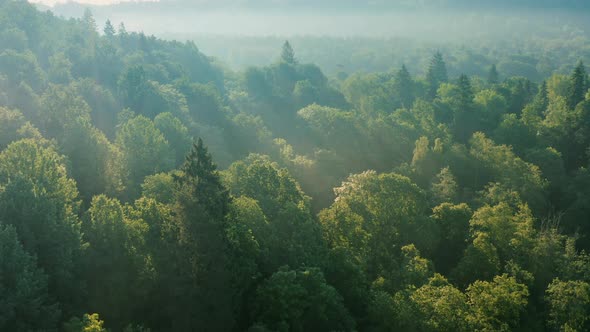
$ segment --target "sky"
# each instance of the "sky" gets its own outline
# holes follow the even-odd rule
[[[156,2],[159,0],[76,0],[75,2],[84,4],[99,5],[108,5],[123,2],[144,2],[148,1],[152,2]],[[71,2],[71,0],[29,0],[29,2],[34,3],[40,3],[49,6],[53,6],[56,4],[62,3]]]

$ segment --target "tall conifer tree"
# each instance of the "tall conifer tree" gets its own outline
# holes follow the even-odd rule
[[[431,60],[427,73],[426,77],[428,85],[428,96],[433,100],[436,96],[437,91],[441,83],[444,83],[448,81],[448,77],[446,65],[443,58],[442,54],[440,52],[436,52]]]

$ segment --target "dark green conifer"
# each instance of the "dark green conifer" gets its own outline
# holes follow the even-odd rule
[[[444,83],[448,81],[448,77],[446,65],[443,58],[442,54],[440,52],[436,52],[431,60],[427,73],[426,78],[428,85],[428,96],[433,100],[436,96],[437,91],[441,83]]]
[[[568,104],[569,108],[573,110],[577,105],[577,104],[585,99],[585,95],[587,91],[587,75],[584,64],[581,60],[574,70],[570,78],[570,86],[568,94]]]

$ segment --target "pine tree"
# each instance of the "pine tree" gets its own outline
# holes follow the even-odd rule
[[[436,96],[437,91],[441,83],[444,83],[448,81],[448,76],[445,62],[441,53],[436,51],[430,63],[427,73],[426,78],[428,85],[428,96],[433,100]]]
[[[395,87],[396,93],[403,107],[408,108],[412,106],[414,99],[414,83],[410,74],[405,65],[403,65],[401,69],[396,73],[395,80]]]
[[[288,64],[296,64],[297,61],[296,61],[293,48],[292,47],[289,42],[290,41],[285,41],[285,43],[283,44],[281,56],[281,61]]]
[[[499,74],[498,72],[495,64],[493,64],[490,69],[488,75],[488,83],[492,85],[500,83],[499,82]]]
[[[108,20],[105,22],[104,31],[103,29],[105,36],[109,37],[109,38],[114,36],[115,34],[115,30],[110,20]]]
[[[568,96],[568,104],[569,108],[573,110],[577,105],[579,103],[585,99],[585,95],[587,91],[587,75],[584,64],[581,60],[576,67],[570,79],[570,86]]]

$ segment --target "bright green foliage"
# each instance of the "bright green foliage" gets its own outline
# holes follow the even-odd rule
[[[481,163],[481,167],[478,181],[494,178],[497,181],[518,192],[525,201],[537,212],[545,201],[545,195],[546,181],[542,176],[541,172],[537,166],[527,163],[517,156],[512,151],[510,147],[500,145],[496,145],[482,133],[475,133],[470,142],[470,155]]]
[[[471,313],[471,309],[467,301],[467,296],[448,282],[442,275],[437,274],[424,285],[411,294],[410,298],[416,309],[419,315],[417,321],[421,331],[445,331],[449,332],[470,331],[467,318]]]
[[[12,226],[5,226],[0,223],[0,271],[0,330],[20,332],[38,330],[50,330],[55,328],[60,312],[57,304],[52,302],[48,294],[47,275],[37,266],[35,258],[25,251],[17,238],[16,229]]]
[[[546,291],[546,300],[549,306],[549,325],[557,330],[564,331],[584,331],[587,327],[588,315],[590,308],[590,285],[582,281],[561,281],[558,277],[549,285]]]
[[[64,332],[108,332],[108,330],[103,327],[104,323],[99,317],[99,315],[95,313],[96,314],[84,314],[81,319],[74,317],[64,324]]]
[[[409,285],[418,287],[426,283],[433,273],[433,267],[431,262],[424,258],[420,257],[420,252],[412,243],[411,245],[407,245],[401,248],[402,256],[401,265],[401,269],[399,272],[399,282],[403,285]]]
[[[449,167],[445,167],[437,174],[435,180],[431,186],[431,191],[435,204],[446,203],[451,203],[457,200],[458,194],[458,186],[456,180]]]
[[[31,139],[27,139],[12,143],[0,154],[0,220],[15,227],[25,250],[36,256],[39,266],[49,275],[49,293],[63,303],[74,303],[73,299],[79,291],[79,279],[77,279],[75,270],[78,264],[82,245],[78,212],[77,191],[75,182],[67,177],[63,157],[57,154],[55,150]]]
[[[19,131],[25,124],[25,120],[21,112],[0,107],[0,151],[4,149],[10,143],[14,141],[19,139]]]
[[[487,331],[510,331],[519,327],[520,317],[527,306],[529,293],[526,286],[517,282],[515,278],[504,275],[501,276],[496,276],[491,282],[485,281],[477,281],[468,287],[466,293],[468,297],[468,302],[472,308],[473,312],[468,318],[469,324],[474,330]]]
[[[309,197],[304,194],[299,185],[293,178],[286,169],[281,169],[267,158],[262,156],[252,155],[244,161],[233,163],[225,175],[228,186],[235,195],[245,196],[256,200],[268,220],[270,236],[259,240],[261,245],[269,254],[266,272],[271,273],[286,262],[293,266],[316,263],[320,259],[318,251],[320,241],[319,227],[312,218],[309,205]]]
[[[117,133],[116,143],[121,151],[121,164],[124,176],[123,183],[125,186],[126,197],[131,198],[137,197],[139,193],[139,188],[145,177],[156,173],[169,170],[173,167],[174,159],[173,152],[163,134],[157,129],[152,121],[142,116],[137,116],[123,124],[119,129]]]
[[[267,216],[271,218],[277,217],[286,206],[291,204],[295,207],[302,210],[303,213],[308,212],[309,197],[305,196],[296,181],[292,178],[287,169],[280,169],[277,164],[271,162],[268,158],[263,156],[251,155],[245,161],[237,162],[230,167],[226,176],[228,184],[234,194],[247,196],[256,199]]]
[[[354,256],[361,261],[371,276],[375,276],[382,272],[391,271],[399,257],[401,247],[408,244],[414,243],[422,250],[431,249],[432,240],[424,238],[426,234],[417,230],[430,228],[431,224],[425,216],[426,204],[424,193],[407,178],[397,174],[380,174],[370,171],[364,173],[353,175],[339,187],[335,189],[337,197],[333,205],[328,209],[321,212],[320,217],[326,239],[331,247],[345,247]]]
[[[499,256],[502,261],[506,261],[510,259],[518,258],[519,255],[527,252],[531,245],[531,240],[534,235],[533,225],[534,221],[530,209],[526,206],[519,206],[517,210],[513,209],[507,203],[501,203],[493,207],[485,206],[477,210],[474,214],[470,222],[472,235],[475,237],[482,233],[487,235],[491,243],[498,251]]]
[[[273,331],[350,331],[354,329],[354,322],[343,305],[341,297],[333,287],[327,284],[320,270],[315,268],[303,269],[294,271],[284,267],[275,273],[258,288],[254,310],[255,323]]]

